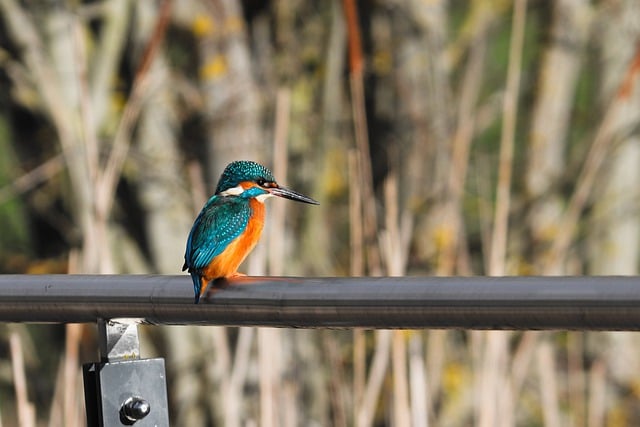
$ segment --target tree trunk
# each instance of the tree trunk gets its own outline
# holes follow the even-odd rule
[[[155,271],[164,274],[179,274],[183,263],[186,241],[194,216],[182,169],[183,163],[177,140],[179,123],[177,115],[175,93],[172,89],[172,80],[164,55],[160,54],[155,59],[149,71],[149,78],[156,83],[152,94],[141,113],[136,145],[136,151],[139,156],[136,167],[139,198],[144,214],[144,225],[152,263]],[[157,12],[154,4],[146,2],[137,3],[137,27],[136,35],[140,46],[145,47],[153,31]]]
[[[559,193],[566,163],[566,149],[568,141],[569,127],[584,45],[588,34],[590,5],[587,0],[561,0],[553,3],[550,44],[546,47],[538,75],[538,89],[534,106],[527,150],[525,182],[527,194],[531,201],[531,207],[527,220],[531,240],[533,244],[533,252],[528,258],[532,263],[531,270],[537,274],[553,273],[544,270],[544,266],[548,264],[548,251],[550,243],[555,238],[558,222],[565,204]]]
[[[594,191],[594,201],[588,238],[589,250],[589,273],[596,275],[637,275],[640,250],[640,221],[638,215],[640,192],[637,183],[640,179],[640,138],[634,130],[640,121],[640,79],[632,64],[638,61],[640,53],[636,44],[629,41],[640,38],[640,30],[634,17],[640,13],[640,3],[628,0],[605,9],[606,13],[599,16],[598,28],[602,30],[601,45],[602,83],[601,92],[604,103],[619,102],[620,108],[611,125],[612,136],[617,142],[609,153]],[[596,364],[603,362],[600,379],[604,389],[605,371],[609,372],[617,384],[622,387],[632,387],[633,379],[640,376],[640,361],[637,356],[640,340],[636,334],[624,333],[606,333],[606,351],[597,351]],[[606,410],[605,400],[597,398],[598,388],[590,389],[591,401],[600,404],[602,412]],[[589,411],[589,422],[593,423],[593,411]]]
[[[198,19],[209,22],[197,28],[196,34],[199,38],[198,46],[201,59],[200,73],[200,82],[204,98],[204,112],[207,123],[207,138],[208,158],[206,164],[206,177],[210,187],[215,185],[225,166],[232,161],[243,159],[263,161],[267,158],[268,151],[264,134],[261,126],[262,102],[255,80],[247,32],[240,2],[232,0],[219,0],[205,5],[191,2]]]

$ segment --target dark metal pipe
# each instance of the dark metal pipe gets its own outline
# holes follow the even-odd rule
[[[191,282],[189,276],[129,275],[0,275],[0,322],[95,322],[99,319],[136,318],[155,324],[181,324],[295,327],[436,328],[490,329],[570,329],[593,330],[640,330],[640,277],[470,277],[296,278],[247,278],[211,292],[194,306]]]

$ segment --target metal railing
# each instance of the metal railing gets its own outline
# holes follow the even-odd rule
[[[473,277],[287,278],[245,278],[215,287],[194,306],[191,280],[188,276],[118,275],[0,275],[0,321],[17,322],[98,323],[100,362],[83,365],[87,425],[96,426],[169,426],[164,358],[140,359],[137,323],[245,326],[310,327],[521,329],[640,330],[640,277]]]
[[[152,324],[177,324],[296,327],[437,328],[501,329],[640,330],[640,277],[484,277],[278,278],[246,278],[232,285],[212,290],[198,305],[194,305],[191,281],[189,276],[127,275],[0,275],[0,322],[96,322],[101,319],[138,318]]]

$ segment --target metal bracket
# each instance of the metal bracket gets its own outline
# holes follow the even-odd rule
[[[168,405],[164,359],[160,358],[148,359],[140,359],[139,342],[137,328],[137,322],[133,319],[117,319],[113,320],[100,320],[98,324],[100,356],[101,362],[85,364],[83,368],[87,422],[88,426],[109,427],[117,426],[160,427],[169,427]]]
[[[140,353],[137,325],[140,321],[137,319],[117,319],[113,320],[102,320],[98,321],[98,333],[100,357],[102,362],[111,362],[125,360],[140,359]]]

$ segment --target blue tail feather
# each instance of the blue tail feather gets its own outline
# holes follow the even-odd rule
[[[194,271],[193,271],[191,272],[190,272],[192,279],[194,287],[195,299],[194,303],[196,304],[199,302],[201,289],[201,281],[200,277],[198,273]]]

